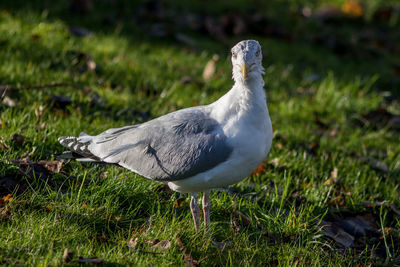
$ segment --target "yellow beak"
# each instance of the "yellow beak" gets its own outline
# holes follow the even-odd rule
[[[244,79],[248,78],[247,77],[249,66],[245,63],[243,63],[240,67],[241,72]]]

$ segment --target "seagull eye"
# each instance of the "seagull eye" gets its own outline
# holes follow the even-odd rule
[[[257,58],[260,54],[260,50],[257,50],[256,55]]]
[[[232,56],[235,60],[237,56],[238,55],[234,52],[232,52]]]

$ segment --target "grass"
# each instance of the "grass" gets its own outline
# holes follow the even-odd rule
[[[398,52],[372,55],[364,51],[341,55],[324,46],[309,42],[301,36],[294,42],[252,34],[228,39],[231,44],[241,39],[252,38],[259,40],[266,54],[264,58],[266,89],[274,133],[273,145],[260,174],[249,177],[227,191],[215,190],[211,195],[211,225],[209,233],[195,232],[190,214],[187,196],[166,190],[163,186],[117,167],[65,162],[61,173],[52,173],[39,177],[30,173],[24,176],[10,160],[23,158],[31,150],[30,161],[53,160],[55,154],[65,151],[57,141],[58,136],[79,134],[82,130],[93,135],[109,128],[142,122],[181,108],[211,103],[225,93],[232,86],[229,47],[203,34],[187,33],[196,42],[194,48],[170,38],[150,37],[128,14],[141,3],[128,4],[126,10],[101,2],[99,9],[86,16],[70,15],[65,3],[10,2],[0,4],[0,83],[15,86],[64,82],[77,85],[11,91],[8,96],[17,103],[14,107],[1,105],[0,142],[0,177],[17,177],[27,190],[12,191],[13,199],[2,204],[0,220],[0,265],[65,265],[62,256],[66,247],[76,256],[104,258],[104,264],[146,266],[185,265],[184,254],[176,240],[178,236],[193,259],[201,260],[204,266],[223,265],[252,266],[270,265],[287,266],[299,265],[328,266],[387,265],[399,263],[400,219],[388,206],[364,207],[359,203],[384,201],[400,207],[399,184],[400,154],[399,131],[387,125],[377,114],[372,120],[366,116],[381,108],[400,115],[398,92],[399,83],[392,70],[393,65],[400,57]],[[372,214],[379,229],[391,229],[379,242],[368,240],[363,247],[346,249],[322,234],[316,222],[333,215],[342,216]],[[299,24],[293,34],[309,30],[312,37],[318,30],[346,35],[370,24],[348,22],[345,27]],[[219,54],[216,75],[206,83],[201,78],[204,67],[214,54]],[[68,29],[69,25],[86,27],[93,32],[82,38],[71,35]],[[172,246],[164,251],[151,247],[148,240],[170,240]],[[388,249],[386,255],[378,257],[366,245],[373,244]],[[121,20],[113,24],[102,22],[107,15],[123,12]],[[372,159],[389,167],[385,172],[369,163]],[[235,208],[248,217],[251,224],[235,217]],[[138,238],[137,250],[126,247],[131,238]],[[12,141],[15,133],[25,136],[23,144]],[[230,7],[234,10],[244,5],[239,1],[233,1]],[[71,100],[63,104],[53,96],[64,96]],[[219,249],[212,241],[226,242],[224,250]],[[310,1],[310,6],[318,6],[321,1]],[[191,82],[183,83],[181,77],[190,77]],[[183,8],[179,0],[170,5]],[[199,7],[193,5],[185,8],[196,11]],[[336,183],[332,178],[335,168],[337,172]],[[291,10],[300,5],[294,1]]]

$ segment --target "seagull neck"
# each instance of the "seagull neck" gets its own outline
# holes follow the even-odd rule
[[[237,81],[231,90],[235,91],[232,93],[236,96],[234,101],[239,104],[240,109],[249,109],[249,105],[253,105],[258,103],[265,104],[265,100],[266,98],[264,88],[264,81],[261,75],[258,77],[254,77],[253,79],[244,81]]]
[[[217,101],[211,104],[216,108],[212,109],[211,116],[217,120],[217,121],[221,122],[235,118],[239,118],[255,112],[257,114],[263,114],[268,113],[264,88],[263,89],[264,82],[261,76],[257,79],[253,79],[252,81],[245,83],[236,81],[232,89],[223,96]]]

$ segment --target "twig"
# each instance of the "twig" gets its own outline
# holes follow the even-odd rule
[[[45,84],[27,85],[22,85],[17,87],[9,85],[0,85],[0,90],[8,90],[13,91],[17,90],[30,89],[39,89],[51,87],[56,87],[65,86],[77,88],[81,88],[82,87],[76,84],[65,82],[50,82],[52,83]]]

